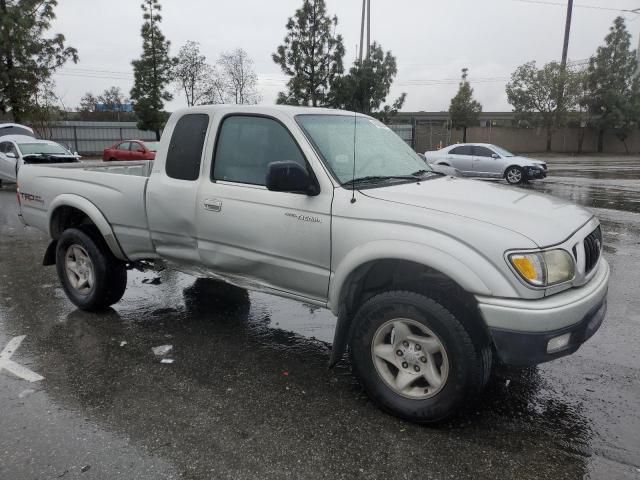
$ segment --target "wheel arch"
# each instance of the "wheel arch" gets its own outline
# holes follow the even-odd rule
[[[128,260],[117,240],[113,230],[102,212],[91,202],[87,199],[78,195],[68,194],[64,194],[55,198],[51,203],[49,207],[49,216],[48,221],[50,237],[56,242],[64,230],[82,225],[94,225],[100,233],[111,251],[116,258],[124,261]]]
[[[360,262],[348,269],[348,273],[340,274],[340,268],[336,273],[336,280],[330,293],[329,305],[332,311],[338,315],[330,364],[335,364],[343,355],[350,333],[352,319],[358,306],[379,293],[391,290],[404,290],[426,295],[440,303],[463,322],[471,334],[484,343],[491,341],[490,334],[477,305],[475,295],[483,291],[491,292],[490,288],[474,273],[461,262],[439,250],[439,255],[431,257],[428,261],[415,255],[402,257],[387,256],[379,258],[370,258]],[[411,250],[400,248],[396,244],[396,251],[416,252],[416,245],[411,245]]]
[[[524,173],[524,167],[520,165],[516,164],[510,164],[505,168],[504,168],[502,176],[505,178],[509,169],[516,167],[523,171],[523,175]]]

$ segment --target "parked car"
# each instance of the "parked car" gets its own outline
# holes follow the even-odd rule
[[[526,182],[530,180],[546,178],[547,172],[547,166],[546,162],[516,155],[498,146],[491,144],[473,143],[451,145],[436,151],[428,151],[424,153],[429,163],[446,166],[450,166],[460,171],[463,176],[486,178],[505,178],[509,184],[517,184]]]
[[[108,148],[104,149],[103,156],[103,161],[119,161],[142,160],[154,160],[159,142],[150,142],[139,140],[126,140],[117,143]]]
[[[60,163],[69,163],[78,162],[80,157],[56,142],[38,139],[25,135],[0,135],[0,185],[4,182],[15,183],[18,170],[25,164]]]
[[[24,125],[13,123],[0,123],[0,136],[13,135],[24,135],[29,136],[35,138],[35,134],[32,128]]]
[[[173,112],[165,128],[155,162],[133,162],[124,165],[26,166],[19,171],[20,215],[24,222],[45,231],[52,238],[42,264],[55,266],[67,297],[82,310],[101,310],[119,301],[127,286],[127,268],[143,268],[164,260],[168,266],[193,275],[223,279],[236,286],[258,290],[328,308],[338,316],[330,362],[336,364],[348,343],[354,372],[372,399],[387,411],[416,422],[435,422],[449,416],[487,384],[493,357],[512,365],[533,365],[573,353],[598,330],[605,316],[609,266],[601,255],[602,239],[599,221],[590,211],[558,198],[434,172],[407,144],[381,122],[361,114],[319,108],[220,105],[194,107]]]

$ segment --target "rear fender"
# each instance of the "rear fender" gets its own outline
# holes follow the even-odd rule
[[[125,261],[129,261],[121,248],[113,231],[109,223],[103,213],[99,210],[97,206],[84,197],[73,194],[62,194],[55,198],[51,203],[48,210],[49,214],[48,222],[50,235],[55,241],[61,232],[57,231],[54,224],[55,213],[58,208],[63,207],[72,207],[77,209],[84,213],[98,229],[102,235],[106,243],[116,258]]]

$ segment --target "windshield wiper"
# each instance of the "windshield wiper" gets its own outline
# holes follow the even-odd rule
[[[406,180],[419,181],[420,179],[413,175],[387,175],[383,176],[379,175],[373,176],[365,176],[356,178],[343,183],[343,185],[350,185],[366,183],[376,183],[388,180]]]

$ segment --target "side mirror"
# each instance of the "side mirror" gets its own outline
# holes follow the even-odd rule
[[[5,155],[10,158],[14,158],[15,160],[16,156],[15,153],[11,152],[7,152]]]
[[[494,153],[490,156],[494,159],[497,159],[501,157],[498,154]]]
[[[147,151],[143,148],[140,147],[136,149],[136,152],[140,153],[144,153]]]
[[[268,169],[266,179],[266,185],[268,190],[273,191],[297,193],[302,193],[307,195],[314,196],[318,194],[318,188],[312,180],[307,170],[295,161],[276,161],[268,164]]]

